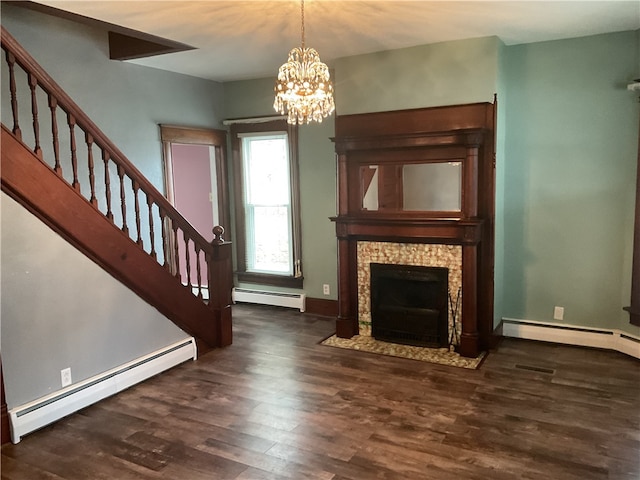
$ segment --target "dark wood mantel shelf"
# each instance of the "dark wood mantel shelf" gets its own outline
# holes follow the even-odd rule
[[[370,216],[350,216],[346,215],[329,218],[336,223],[336,237],[341,238],[356,237],[361,240],[391,241],[395,242],[402,241],[416,243],[476,244],[481,241],[482,228],[485,219],[429,219]]]

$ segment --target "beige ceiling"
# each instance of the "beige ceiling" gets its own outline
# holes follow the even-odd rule
[[[477,0],[465,1],[305,0],[306,45],[317,49],[323,61],[330,66],[335,58],[446,41],[491,36],[496,36],[509,45],[584,36],[640,28],[640,0],[622,1],[573,0],[569,1],[491,1]],[[194,46],[195,50],[155,56],[131,61],[143,65],[219,81],[225,81],[274,76],[290,49],[300,44],[300,0],[274,0],[254,1],[232,0],[168,1],[114,1],[44,0],[39,3]]]

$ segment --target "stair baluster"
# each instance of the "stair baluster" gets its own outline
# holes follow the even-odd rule
[[[129,234],[129,229],[127,223],[127,213],[126,200],[124,178],[124,167],[118,164],[117,171],[119,179],[120,189],[120,200],[122,220],[122,230],[125,234]]]
[[[87,160],[89,173],[90,191],[91,192],[89,201],[93,206],[97,208],[98,203],[97,201],[95,187],[95,174],[94,170],[93,149],[93,137],[88,131],[85,135],[85,142],[87,146]]]
[[[153,258],[157,260],[157,254],[155,248],[155,244],[154,240],[155,236],[154,227],[153,204],[151,197],[146,196],[147,201],[149,229],[150,245],[151,248],[149,253]]]
[[[113,222],[114,217],[112,212],[111,199],[111,185],[109,169],[109,163],[110,157],[109,152],[103,149],[102,152],[102,157],[104,165],[104,177],[105,189],[106,211],[105,215],[107,219]]]
[[[139,199],[138,195],[139,191],[139,185],[137,181],[133,180],[132,184],[133,184],[134,201],[135,221],[136,225],[137,237],[136,243],[142,248],[144,249],[143,241],[141,235],[141,224],[139,203]]]
[[[32,115],[34,138],[35,145],[33,150],[36,155],[42,160],[42,152],[40,144],[39,131],[39,125],[38,114],[37,101],[36,88],[38,85],[38,81],[34,74],[28,72],[28,82],[31,93],[31,99]]]
[[[75,133],[76,118],[72,114],[68,114],[67,117],[68,127],[69,125],[70,144],[71,160],[73,180],[72,182],[72,186],[76,191],[80,192],[80,184],[78,180],[78,170],[76,146]]]
[[[13,121],[12,133],[20,140],[22,139],[21,129],[20,131],[18,116],[17,97],[15,74],[15,56],[7,50],[6,53],[6,60],[8,65],[11,105]]]
[[[49,106],[51,113],[51,127],[53,140],[54,166],[54,170],[60,177],[62,174],[62,170],[60,165],[59,152],[59,145],[58,132],[56,110],[57,112],[57,99],[53,95],[49,94],[48,97],[49,102]]]

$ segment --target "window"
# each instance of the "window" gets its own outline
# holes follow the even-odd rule
[[[246,268],[247,272],[283,275],[292,276],[294,272],[292,250],[290,176],[289,172],[288,139],[286,133],[266,133],[257,135],[250,134],[242,137],[243,180],[244,194],[243,202],[245,218]]]
[[[282,120],[259,123],[236,123],[231,126],[235,181],[235,194],[237,261],[238,281],[298,288],[302,288],[302,270],[300,258],[300,232],[297,154],[297,129]]]

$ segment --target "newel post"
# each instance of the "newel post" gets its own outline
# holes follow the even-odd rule
[[[212,256],[209,263],[209,308],[212,310],[217,330],[218,347],[227,346],[232,343],[232,315],[231,311],[233,279],[232,254],[232,246],[231,242],[225,242],[222,236],[224,232],[224,228],[216,225],[213,229],[214,238],[211,243],[212,247]]]

